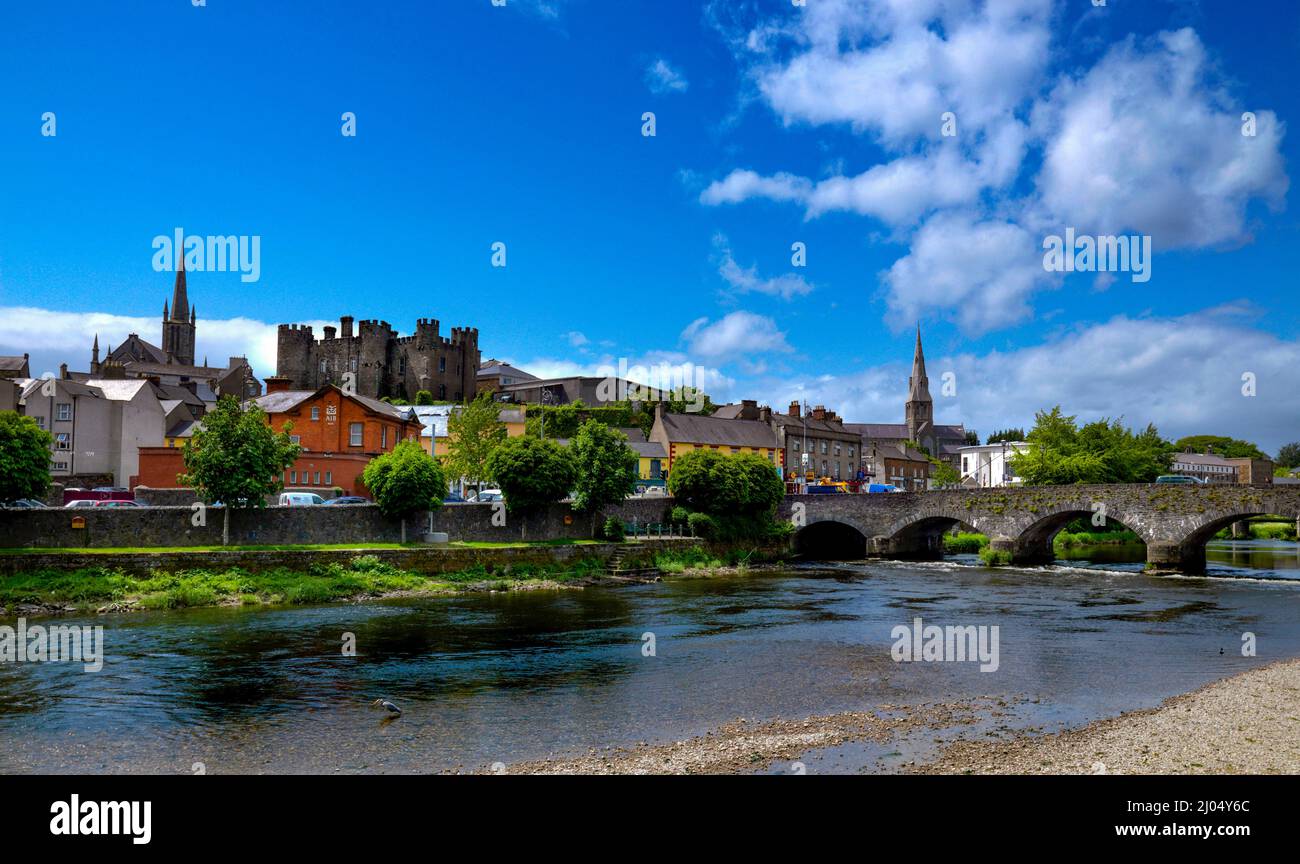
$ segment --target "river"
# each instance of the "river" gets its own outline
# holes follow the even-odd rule
[[[104,626],[105,666],[99,673],[56,663],[0,663],[0,772],[425,772],[469,770],[602,748],[696,737],[738,717],[768,719],[993,696],[1009,701],[1006,717],[982,719],[973,734],[993,725],[1052,730],[1142,707],[1232,673],[1300,654],[1300,571],[1294,542],[1230,541],[1211,544],[1209,577],[1154,577],[1141,572],[1141,547],[1098,547],[1049,567],[987,569],[971,555],[934,563],[868,562],[794,566],[787,571],[570,591],[534,591],[312,607],[192,609],[61,620]],[[920,616],[926,624],[999,626],[999,669],[982,673],[976,663],[896,663],[890,657],[891,630]],[[849,746],[807,755],[810,769],[885,772],[935,746],[932,735],[883,746]],[[369,703],[382,695],[404,708],[395,721]],[[1245,633],[1255,634],[1257,657],[1241,656]],[[355,635],[356,656],[341,651],[346,632]],[[643,653],[644,635],[653,634],[654,656]]]

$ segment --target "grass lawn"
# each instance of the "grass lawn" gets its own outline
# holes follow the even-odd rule
[[[295,551],[368,550],[382,550],[424,548],[439,548],[422,542],[396,543],[372,542],[368,543],[336,544],[199,546],[171,547],[68,547],[48,548],[36,547],[0,549],[0,555],[67,554],[154,554],[186,552],[260,551],[291,552]],[[571,545],[592,545],[603,541],[562,539],[540,541],[486,542],[455,541],[446,545],[457,548],[520,548]]]

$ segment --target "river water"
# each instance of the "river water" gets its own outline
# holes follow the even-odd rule
[[[798,566],[787,571],[577,591],[535,591],[299,608],[181,610],[62,620],[103,625],[106,663],[96,674],[67,663],[0,663],[0,772],[408,772],[482,770],[495,763],[586,753],[590,748],[676,740],[702,734],[738,717],[766,720],[995,695],[1013,704],[997,724],[1052,730],[1142,707],[1216,679],[1278,659],[1300,656],[1300,570],[1294,542],[1215,542],[1209,549],[1210,578],[1154,577],[1141,573],[1140,548],[1107,547],[1043,568],[983,568],[972,555],[935,563],[868,562]],[[891,657],[891,630],[920,616],[925,624],[999,626],[999,668],[981,673],[977,663],[896,663]],[[928,738],[881,747],[851,746],[809,755],[810,770],[879,771],[928,751]],[[403,706],[404,715],[391,722],[369,703],[381,695]],[[1257,657],[1241,656],[1245,633],[1255,634]],[[345,633],[355,634],[356,656],[341,651]],[[654,657],[643,652],[645,634],[653,634]]]

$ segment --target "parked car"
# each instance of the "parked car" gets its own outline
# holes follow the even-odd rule
[[[131,500],[99,500],[90,502],[94,507],[142,507],[141,503]]]
[[[311,506],[325,504],[324,500],[321,496],[314,493],[298,492],[288,492],[279,494],[278,506]]]
[[[465,503],[466,499],[458,493],[453,492],[449,492],[443,500],[443,503]]]
[[[467,500],[471,503],[487,503],[505,500],[501,489],[490,488],[481,490],[471,495]]]
[[[1161,475],[1154,481],[1159,484],[1197,485],[1205,482],[1198,478],[1186,475]]]
[[[901,491],[896,486],[889,484],[869,483],[866,488],[866,493],[888,493]]]
[[[0,504],[0,507],[18,509],[43,509],[47,507],[44,503],[35,499],[25,498],[23,499],[17,499]]]
[[[326,506],[332,505],[336,506],[351,505],[362,505],[371,503],[369,499],[359,496],[341,496],[323,501]]]
[[[129,492],[130,490],[124,487],[108,486],[102,486],[98,487],[94,487],[91,491],[96,492],[106,492],[110,493]],[[74,490],[66,490],[70,492]]]
[[[62,506],[67,509],[80,508],[87,508],[95,506],[97,502],[93,499],[78,499],[69,502]]]

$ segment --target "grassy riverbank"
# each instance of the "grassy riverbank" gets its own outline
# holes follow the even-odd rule
[[[1054,548],[1069,548],[1079,546],[1132,544],[1141,542],[1134,532],[1125,530],[1118,531],[1094,532],[1081,531],[1077,532],[1063,531],[1057,534],[1053,541]],[[986,535],[978,533],[964,532],[956,534],[944,534],[945,551],[949,554],[974,554],[989,555],[984,551],[988,548],[989,539]]]
[[[145,576],[103,566],[68,571],[38,570],[0,577],[0,607],[12,615],[39,612],[128,611],[134,609],[168,609],[222,605],[301,605],[393,596],[437,595],[476,590],[523,590],[539,587],[556,587],[591,580],[604,574],[604,561],[593,557],[552,565],[518,564],[499,572],[480,565],[465,570],[429,576],[404,570],[363,554],[348,561],[301,570],[279,568],[253,573],[238,568],[155,571]]]

